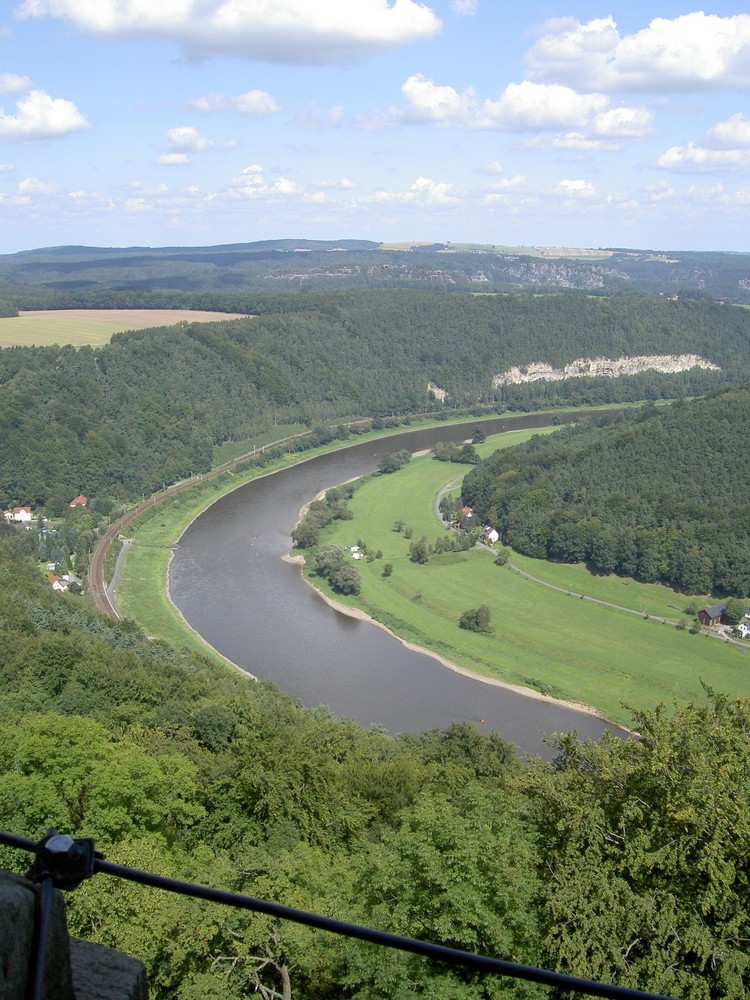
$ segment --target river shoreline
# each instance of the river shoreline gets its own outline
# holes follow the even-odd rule
[[[596,739],[606,730],[625,731],[594,702],[573,701],[525,684],[518,670],[512,682],[479,673],[474,662],[463,666],[447,658],[452,649],[432,650],[420,635],[411,643],[363,610],[344,606],[320,591],[300,573],[298,553],[290,553],[293,527],[309,504],[335,487],[371,474],[383,450],[368,441],[261,476],[211,503],[214,515],[205,520],[197,509],[173,547],[168,574],[169,603],[179,622],[232,665],[276,684],[309,707],[324,705],[340,717],[352,719],[364,726],[382,725],[393,733],[444,729],[455,721],[465,721],[499,733],[527,754],[551,756],[549,734],[576,731],[585,738]],[[404,433],[401,438],[411,453],[428,450],[435,440],[466,440],[466,428],[439,427]],[[487,431],[495,433],[511,430],[492,421]],[[545,425],[535,420],[526,431]]]
[[[446,668],[469,679],[507,690],[521,696],[566,708],[589,715],[602,721],[623,728],[620,724],[613,723],[593,707],[585,704],[552,697],[530,688],[486,676],[465,668],[425,647],[413,643],[400,636],[387,626],[361,609],[342,604],[318,588],[305,577],[302,570],[305,564],[304,556],[287,554],[281,557],[286,562],[297,565],[302,578],[315,594],[334,610],[356,620],[370,624],[384,631],[407,649],[428,656]],[[315,499],[321,499],[327,491],[322,491]],[[308,503],[299,513],[303,516]]]

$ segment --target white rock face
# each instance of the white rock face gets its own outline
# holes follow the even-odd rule
[[[611,359],[602,357],[594,358],[579,358],[559,369],[543,362],[532,363],[522,367],[515,366],[505,372],[493,376],[492,384],[494,388],[504,385],[525,383],[542,380],[557,381],[570,378],[593,377],[608,377],[613,378],[625,375],[632,375],[651,370],[667,373],[677,373],[695,368],[719,370],[719,366],[695,354],[661,355],[626,357]]]
[[[428,384],[428,391],[431,392],[435,399],[442,403],[444,402],[447,396],[447,391],[439,387],[434,383],[430,381]]]

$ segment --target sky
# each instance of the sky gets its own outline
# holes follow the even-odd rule
[[[663,0],[658,8],[641,0],[558,0],[547,3],[495,0],[29,0],[0,3],[0,254],[48,246],[196,246],[284,238],[475,242],[494,245],[750,251],[750,16],[737,4]]]

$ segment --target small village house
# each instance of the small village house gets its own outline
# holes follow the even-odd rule
[[[698,619],[701,625],[705,627],[717,626],[722,623],[722,619],[726,610],[728,601],[724,601],[716,605],[705,607],[698,612]],[[750,615],[750,608],[746,608],[746,613],[744,621],[750,629],[750,620],[747,615]],[[738,631],[741,631],[743,623],[738,626]],[[742,638],[746,638],[745,633]]]
[[[33,513],[30,506],[23,506],[21,507],[16,507],[4,511],[4,518],[8,521],[12,521],[22,523],[30,523],[33,519]]]

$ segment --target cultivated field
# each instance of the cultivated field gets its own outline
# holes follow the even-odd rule
[[[176,325],[183,322],[212,322],[243,318],[243,314],[162,309],[105,309],[91,310],[79,309],[74,310],[22,311],[14,318],[0,318],[0,347],[66,345],[80,346],[89,345],[96,347],[108,343],[114,333],[130,330],[146,329]]]

